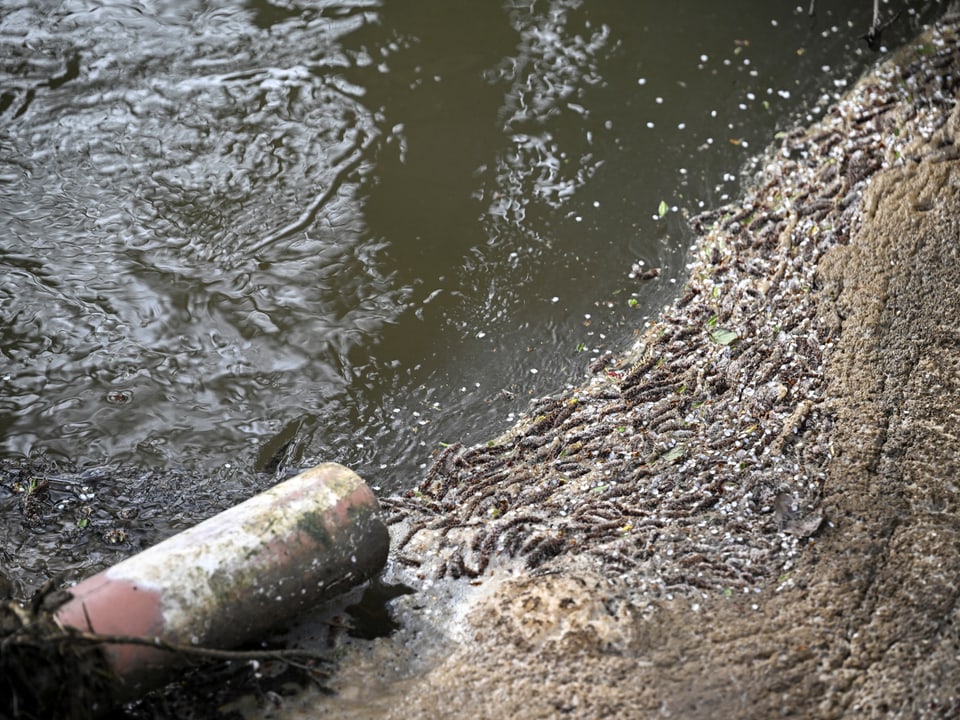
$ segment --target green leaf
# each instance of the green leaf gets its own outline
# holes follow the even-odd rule
[[[669,209],[669,207],[665,201],[661,200],[658,209],[658,213],[661,218],[665,216]]]
[[[666,462],[671,462],[681,458],[685,452],[685,445],[677,445],[662,456],[662,460]]]
[[[639,304],[639,302],[637,298],[630,298],[627,303],[629,307],[634,308],[636,308]]]
[[[739,339],[739,337],[736,332],[722,327],[717,327],[709,331],[709,335],[712,341],[724,346],[729,345]]]

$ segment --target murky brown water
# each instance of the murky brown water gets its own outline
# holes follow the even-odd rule
[[[334,460],[349,464],[384,491],[410,486],[439,443],[495,436],[530,399],[576,381],[595,353],[618,348],[670,293],[682,271],[687,234],[680,211],[717,205],[739,191],[738,168],[792,118],[820,115],[841,87],[875,57],[858,37],[870,23],[869,1],[820,2],[816,20],[794,4],[750,1],[671,4],[574,0],[529,2],[346,2],[2,3],[0,21],[0,456],[65,458],[78,464],[192,470],[201,477],[219,477],[223,486],[203,494],[210,508],[248,493],[234,474]],[[915,2],[887,38],[910,36],[942,6]],[[630,277],[634,264],[663,270],[653,281]]]

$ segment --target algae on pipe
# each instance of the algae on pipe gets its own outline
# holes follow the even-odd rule
[[[223,649],[235,648],[281,622],[378,574],[385,564],[390,540],[373,493],[360,477],[340,464],[328,463],[315,467],[71,587],[72,598],[55,613],[62,628],[102,634],[157,638],[165,643]],[[105,661],[118,679],[114,701],[127,701],[168,681],[177,664],[177,654],[143,645],[109,644],[104,647]]]

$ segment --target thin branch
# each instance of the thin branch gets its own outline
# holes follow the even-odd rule
[[[874,0],[874,10],[873,21],[869,30],[862,37],[867,43],[869,48],[874,51],[879,51],[882,44],[882,35],[883,31],[890,27],[901,16],[901,10],[896,13],[885,22],[881,23],[879,13],[879,0]]]
[[[133,645],[149,647],[168,652],[205,659],[227,661],[260,661],[277,660],[302,669],[317,672],[317,668],[305,665],[304,661],[330,662],[329,658],[314,651],[293,649],[242,651],[200,647],[167,641],[157,637],[130,636],[87,632],[70,629],[64,638],[88,645]],[[20,644],[15,636],[4,640],[4,644]],[[36,638],[32,637],[21,642],[25,644],[36,643]]]

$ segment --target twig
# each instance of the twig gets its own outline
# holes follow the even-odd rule
[[[882,43],[882,32],[891,26],[900,17],[901,11],[897,12],[885,22],[881,23],[879,16],[879,0],[874,0],[874,12],[873,21],[869,30],[862,37],[867,43],[869,48],[874,51],[879,51]]]
[[[201,647],[167,641],[157,637],[131,636],[80,631],[71,628],[66,631],[66,638],[84,645],[134,645],[154,648],[160,650],[204,659],[228,661],[259,661],[278,660],[302,669],[314,672],[318,669],[303,663],[308,660],[326,663],[331,662],[326,656],[309,650],[290,649],[245,651],[239,650],[229,650]],[[4,645],[36,644],[36,637],[32,636],[18,642],[18,634],[4,640]]]

